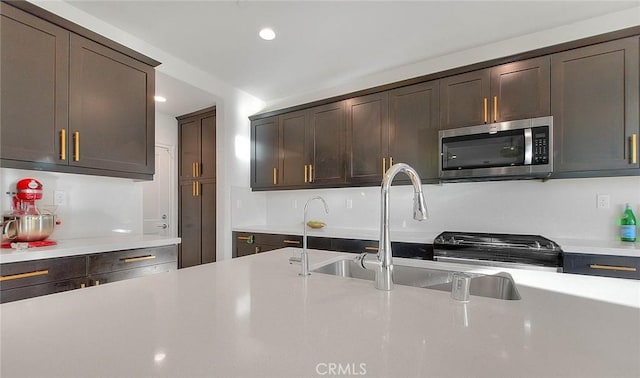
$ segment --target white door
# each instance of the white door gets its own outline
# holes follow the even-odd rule
[[[174,160],[173,155],[168,147],[155,145],[155,172],[153,181],[143,183],[143,233],[148,234],[166,236],[172,236],[175,226],[173,221],[172,190],[174,179]]]

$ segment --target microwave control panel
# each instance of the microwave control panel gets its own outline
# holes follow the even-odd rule
[[[549,126],[533,127],[532,129],[533,141],[533,159],[532,164],[536,165],[549,164],[550,143]]]

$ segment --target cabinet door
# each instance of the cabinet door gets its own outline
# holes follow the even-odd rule
[[[283,115],[279,117],[280,159],[280,171],[279,184],[283,186],[304,186],[308,181],[308,174],[305,169],[307,162],[306,152],[307,148],[306,134],[308,119],[308,111],[300,111]]]
[[[311,151],[311,172],[310,177],[313,184],[320,185],[345,184],[346,180],[345,141],[346,136],[345,113],[345,102],[338,102],[312,108],[310,112],[310,140],[312,144]]]
[[[638,107],[639,95],[639,41],[638,37],[624,39],[567,51],[552,55],[552,114],[554,118],[555,172],[590,171],[638,168],[639,156],[632,157],[634,150],[637,156],[639,125]],[[636,146],[630,145],[635,140]]]
[[[216,179],[216,114],[208,114],[202,118],[200,122],[201,128],[201,152],[200,163],[198,167],[198,177],[204,179]]]
[[[417,171],[423,181],[438,180],[438,141],[439,119],[439,81],[432,81],[390,91],[389,96],[390,137],[389,154],[394,163],[407,163]]]
[[[347,100],[347,133],[348,181],[352,183],[377,182],[381,181],[384,168],[388,168],[389,119],[388,114],[388,92],[383,92]]]
[[[253,121],[251,125],[252,147],[251,182],[252,188],[269,188],[277,185],[278,175],[279,154],[278,145],[279,138],[277,117],[272,117]]]
[[[71,34],[70,43],[69,122],[71,165],[117,171],[153,174],[154,170],[154,73],[152,68],[134,59],[85,38]]]
[[[197,195],[196,190],[197,181],[185,181],[180,183],[180,210],[179,235],[182,239],[179,250],[179,267],[182,268],[201,264],[202,228],[202,201],[202,197]]]
[[[199,182],[200,188],[198,195],[201,197],[201,204],[202,208],[201,219],[202,238],[201,245],[201,263],[208,263],[216,261],[216,180],[207,180],[205,181]]]
[[[550,56],[545,56],[537,58],[501,65],[491,69],[491,94],[490,107],[491,121],[495,122],[540,117],[550,115]]]
[[[440,80],[440,94],[441,98],[440,125],[442,129],[479,125],[489,122],[490,71],[490,69],[484,69],[444,78]]]
[[[179,123],[179,129],[180,163],[180,171],[179,175],[181,180],[187,180],[195,178],[197,174],[196,170],[197,168],[196,164],[200,163],[201,151],[201,123],[199,119],[192,119]]]
[[[1,53],[0,74],[2,78],[1,93],[1,158],[8,159],[48,163],[67,164],[66,160],[61,160],[60,130],[66,130],[68,121],[68,93],[69,35],[67,31],[3,3],[0,4],[2,13],[0,20]]]

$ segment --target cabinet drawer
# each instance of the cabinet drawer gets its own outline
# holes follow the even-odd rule
[[[172,271],[177,269],[177,261],[174,261],[166,263],[158,264],[147,266],[131,269],[120,270],[118,271],[106,273],[90,275],[89,278],[89,284],[93,286],[113,282],[160,273]]]
[[[152,248],[136,249],[119,251],[90,255],[88,258],[88,264],[87,271],[89,275],[101,273],[105,273],[154,265],[177,261],[177,246],[173,245]]]
[[[563,269],[565,273],[571,273],[612,277],[623,278],[640,279],[640,258],[636,257],[613,256],[593,255],[582,254],[564,253],[563,258]]]
[[[5,303],[23,299],[46,295],[71,290],[81,288],[83,284],[86,284],[86,279],[83,277],[73,279],[41,284],[5,290],[0,291],[0,303]]]
[[[254,234],[255,240],[255,244],[263,246],[267,245],[272,246],[279,248],[286,247],[302,247],[302,236],[292,235],[265,234]]]
[[[51,259],[38,260],[4,264],[0,265],[0,286],[2,291],[22,287],[82,277],[86,276],[86,259],[83,255],[78,257],[70,257]]]
[[[332,239],[331,244],[331,250],[340,252],[361,253],[367,252],[372,253],[377,253],[378,249],[379,242],[374,240],[367,240],[345,239]]]

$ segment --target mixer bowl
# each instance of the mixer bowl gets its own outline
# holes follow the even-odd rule
[[[20,215],[4,216],[2,222],[14,219],[17,227],[17,236],[10,241],[17,242],[23,242],[40,241],[46,239],[53,231],[55,224],[55,215],[51,214],[41,214],[37,215]]]

